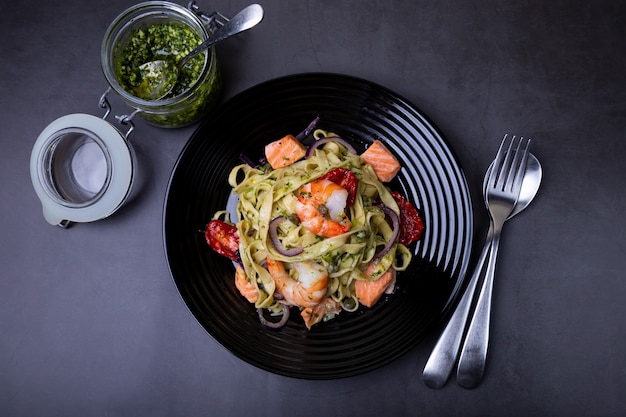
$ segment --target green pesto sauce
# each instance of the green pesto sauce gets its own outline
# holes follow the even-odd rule
[[[203,41],[201,37],[192,27],[180,22],[156,23],[132,30],[129,34],[125,43],[117,45],[115,68],[116,78],[123,89],[136,97],[142,98],[141,91],[147,91],[146,82],[156,82],[156,80],[145,81],[142,88],[142,71],[139,67],[144,63],[156,60],[168,60],[174,65]],[[217,61],[208,63],[208,68],[204,68],[205,57],[215,58],[212,51],[208,50],[189,60],[179,72],[175,87],[168,96],[158,100],[164,100],[181,96],[179,100],[163,105],[155,104],[155,108],[145,108],[138,115],[152,124],[164,127],[178,127],[196,122],[217,104],[222,84],[221,72]],[[186,96],[180,95],[193,88],[193,94]]]
[[[145,63],[157,60],[167,60],[174,65],[203,41],[201,37],[190,27],[181,23],[171,22],[167,23],[154,24],[144,28],[139,28],[132,31],[126,43],[118,55],[119,59],[117,67],[117,78],[122,88],[140,98],[147,99],[141,93],[145,86],[141,86],[143,78],[139,67]],[[200,54],[188,62],[181,70],[174,88],[169,96],[173,97],[181,94],[190,88],[198,79],[202,71],[204,60],[204,55]]]

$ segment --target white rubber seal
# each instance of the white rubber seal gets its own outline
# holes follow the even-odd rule
[[[110,216],[122,205],[130,193],[134,174],[134,159],[130,145],[118,130],[105,120],[88,114],[70,114],[55,120],[42,131],[35,143],[31,154],[30,165],[31,180],[36,193],[42,204],[43,215],[47,222],[53,225],[65,226],[72,222],[91,222]],[[100,169],[104,169],[105,174],[95,176],[95,187],[101,189],[92,198],[84,202],[78,202],[65,199],[62,193],[56,191],[51,177],[50,168],[44,161],[50,160],[50,153],[54,151],[60,135],[71,138],[73,133],[78,137],[87,137],[100,146],[103,155],[96,161],[85,160],[84,164],[93,164]],[[74,161],[66,161],[74,168]],[[97,152],[91,154],[98,156]]]

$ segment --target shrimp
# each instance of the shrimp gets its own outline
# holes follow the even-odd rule
[[[295,262],[288,264],[295,270],[297,274],[295,278],[291,277],[287,271],[283,262],[267,257],[267,267],[276,284],[276,288],[282,296],[286,304],[302,307],[312,307],[320,303],[326,295],[328,280],[328,273],[325,267],[317,263],[310,261]]]
[[[315,324],[319,322],[324,319],[327,315],[333,316],[341,312],[341,307],[339,303],[332,298],[328,297],[315,306],[305,308],[301,311],[301,315],[304,320],[306,327],[309,329]]]
[[[327,237],[334,237],[345,233],[350,230],[350,222],[345,213],[346,204],[348,196],[348,191],[331,181],[326,179],[322,179],[306,184],[302,187],[296,203],[296,213],[302,225],[307,229],[318,236]]]
[[[241,294],[243,296],[251,303],[256,303],[258,298],[258,294],[256,289],[253,284],[249,282],[247,276],[243,267],[238,264],[235,264],[236,271],[235,274],[235,285]]]

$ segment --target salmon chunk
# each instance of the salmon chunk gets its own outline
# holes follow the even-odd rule
[[[375,140],[361,156],[365,161],[368,164],[372,166],[379,180],[383,182],[388,182],[392,180],[400,170],[401,166],[395,157],[385,146],[381,141]]]
[[[387,271],[376,280],[370,281],[359,280],[355,281],[355,287],[356,295],[360,303],[367,307],[371,307],[381,298],[384,293],[390,293],[393,289],[395,285],[396,270],[391,266]]]
[[[293,135],[289,134],[280,139],[270,143],[265,146],[265,155],[267,160],[274,169],[286,167],[296,162],[305,156],[306,152],[306,148]]]

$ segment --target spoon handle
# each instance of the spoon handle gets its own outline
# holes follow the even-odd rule
[[[500,229],[494,233],[494,238],[491,245],[488,264],[485,276],[473,316],[471,320],[459,360],[457,371],[457,383],[464,388],[472,388],[478,385],[482,378],[485,367],[489,335],[492,293],[496,261],[500,238]]]
[[[180,61],[178,65],[180,68],[188,61],[199,53],[213,45],[231,36],[249,29],[257,25],[262,20],[264,12],[262,7],[258,4],[251,4],[243,9],[236,15],[213,33],[206,40],[193,50]]]
[[[427,362],[423,371],[423,380],[428,387],[436,389],[442,387],[446,382],[456,362],[457,357],[477,284],[481,275],[485,262],[490,251],[493,234],[493,225],[490,221],[487,237],[477,264],[463,296],[437,342]]]

